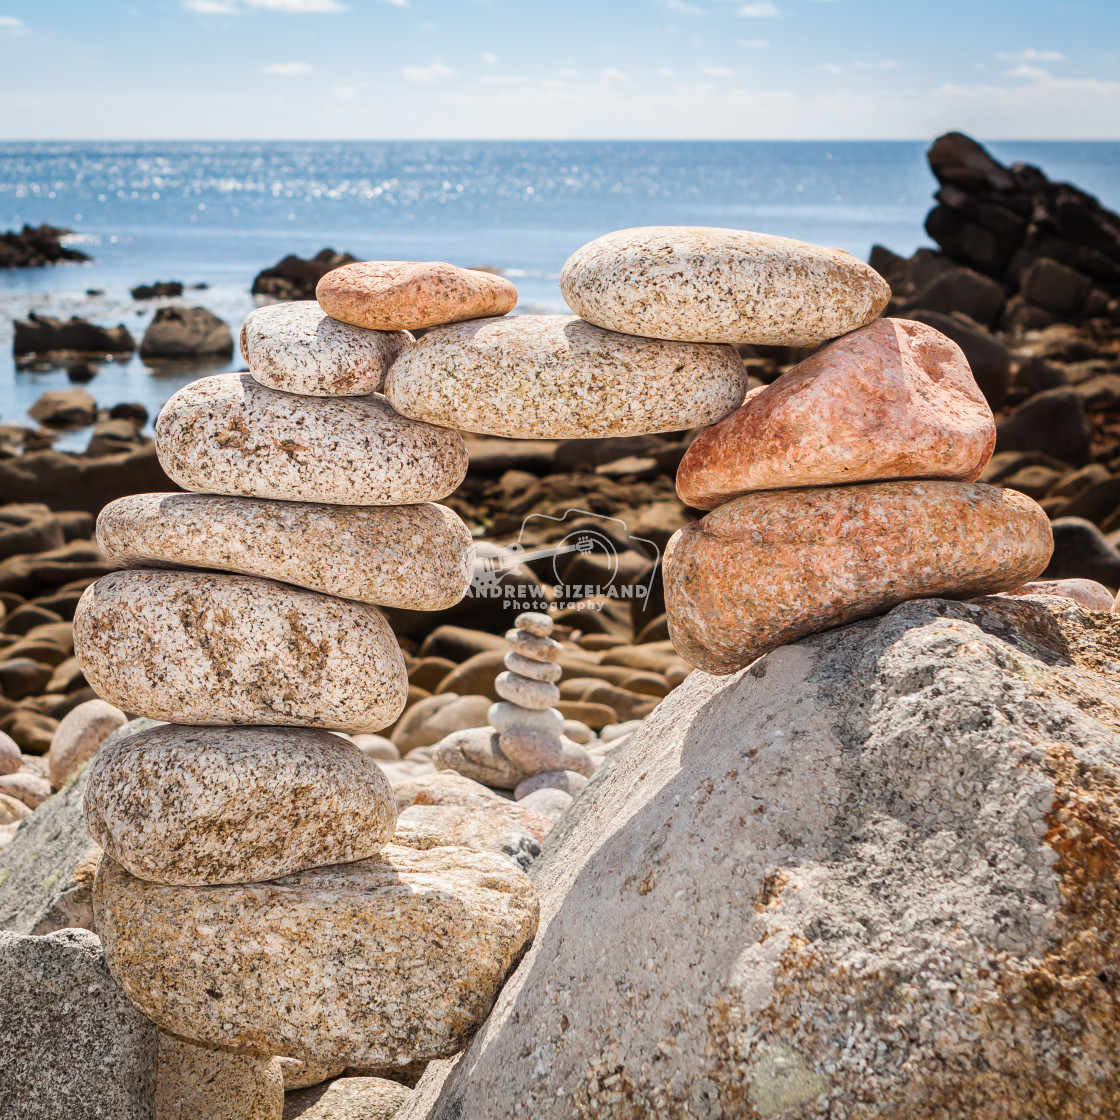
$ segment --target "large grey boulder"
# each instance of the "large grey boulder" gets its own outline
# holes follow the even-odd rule
[[[920,601],[774,651],[734,677],[692,674],[614,755],[549,839],[534,874],[542,908],[538,936],[470,1047],[457,1060],[432,1063],[399,1120],[685,1117],[809,1120],[982,1120],[1102,1120],[1120,1115],[1120,1064],[1114,1043],[1120,1024],[1120,876],[1120,616],[1085,611],[1066,599],[991,597],[970,602]]]
[[[86,930],[62,930],[40,938],[0,931],[0,1116],[23,1120],[152,1120],[158,1034],[154,1025],[137,1012],[111,978],[97,936]]]

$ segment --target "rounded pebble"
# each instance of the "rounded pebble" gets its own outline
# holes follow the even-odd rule
[[[504,656],[503,663],[507,669],[516,674],[535,681],[546,682],[556,682],[561,678],[563,671],[562,667],[556,663],[533,660],[522,655],[511,649]]]
[[[517,616],[514,621],[515,628],[540,637],[547,637],[551,634],[554,624],[550,616],[541,612],[526,612]]]
[[[500,733],[515,728],[521,728],[559,735],[563,732],[564,718],[559,711],[553,708],[531,711],[509,702],[499,702],[490,706],[487,715],[488,724]]]
[[[539,790],[548,789],[560,790],[575,798],[586,788],[589,779],[581,774],[570,771],[545,771],[519,782],[514,791],[515,800],[520,801]]]
[[[503,754],[528,775],[545,771],[568,770],[591,776],[595,768],[588,751],[564,737],[523,728],[514,727],[499,734],[499,745]]]
[[[550,638],[536,636],[524,631],[516,629],[511,629],[506,632],[505,636],[514,651],[522,656],[531,660],[543,662],[555,662],[559,657],[563,648],[561,644]]]
[[[466,448],[459,433],[401,417],[382,397],[329,398],[298,396],[260,386],[248,373],[204,377],[177,391],[163,407],[155,424],[156,448],[160,463],[171,479],[186,490],[205,493],[346,505],[397,505],[439,500],[454,491],[464,479],[468,464]]]
[[[475,547],[468,527],[454,511],[435,503],[398,506],[361,507],[178,493],[128,495],[104,506],[97,520],[97,541],[105,555],[123,566],[182,565],[270,578],[347,599],[415,610],[441,610],[460,601],[470,585]]]
[[[494,688],[498,695],[504,699],[528,709],[537,710],[552,708],[560,701],[560,690],[554,683],[534,680],[508,671],[504,671],[495,678]]]
[[[63,718],[55,732],[48,754],[50,781],[55,788],[61,788],[78,767],[92,758],[105,739],[112,733],[128,723],[128,718],[123,711],[99,698],[80,703]]]
[[[267,387],[292,393],[314,396],[361,395],[382,391],[386,374],[393,361],[414,342],[406,331],[375,331],[343,323],[326,315],[316,301],[289,301],[256,308],[243,322],[239,347],[254,380]]]

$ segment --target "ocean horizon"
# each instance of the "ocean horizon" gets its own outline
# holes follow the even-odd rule
[[[904,254],[931,243],[922,226],[937,185],[925,162],[925,141],[359,141],[71,142],[0,142],[0,230],[47,223],[73,230],[69,243],[93,257],[89,263],[0,272],[0,423],[27,423],[26,410],[44,390],[70,386],[64,369],[18,370],[11,355],[11,322],[31,311],[113,325],[122,321],[138,340],[160,301],[134,302],[128,292],[132,286],[166,279],[207,286],[176,301],[207,307],[229,322],[235,336],[255,301],[248,291],[255,274],[291,252],[307,257],[326,247],[367,259],[440,259],[464,266],[498,268],[518,285],[521,312],[565,312],[557,282],[564,259],[581,244],[612,229],[654,224],[690,224],[752,229],[846,249],[864,259],[876,242]],[[1120,141],[995,141],[985,144],[1000,161],[1035,163],[1052,179],[1071,182],[1120,209]],[[241,359],[187,368],[150,365],[136,357],[102,364],[87,389],[104,408],[123,401],[142,402],[152,414],[178,386],[206,372],[242,367]],[[79,450],[89,437],[87,432],[62,435],[55,447]]]

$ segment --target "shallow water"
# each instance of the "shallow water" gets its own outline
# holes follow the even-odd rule
[[[519,286],[522,310],[563,312],[557,279],[565,258],[585,241],[613,229],[646,224],[696,224],[748,228],[844,248],[864,258],[875,241],[907,254],[928,241],[921,227],[936,185],[924,161],[925,144],[914,142],[523,142],[450,143],[350,143],[0,144],[0,230],[44,221],[75,230],[73,243],[95,259],[88,263],[0,273],[0,421],[26,423],[26,409],[45,389],[69,386],[65,371],[17,371],[11,356],[11,320],[32,310],[65,317],[76,313],[107,326],[123,321],[138,339],[159,301],[136,304],[127,292],[135,284],[174,279],[210,287],[185,294],[183,302],[209,307],[237,329],[254,302],[248,291],[255,273],[292,251],[307,256],[327,246],[365,258],[445,259],[464,266],[500,267]],[[997,158],[1037,163],[1053,178],[1070,180],[1120,208],[1120,143],[1047,143],[991,144]],[[104,407],[126,400],[143,402],[153,414],[172,391],[206,371],[241,368],[240,358],[203,367],[156,368],[136,358],[104,364],[87,388]],[[89,431],[64,435],[55,445],[61,448],[84,448]]]

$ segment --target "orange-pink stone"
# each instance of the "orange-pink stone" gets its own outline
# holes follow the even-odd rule
[[[1053,580],[1035,581],[1003,593],[1014,596],[1043,595],[1067,598],[1086,609],[1112,613],[1114,606],[1113,592],[1097,581],[1081,578],[1069,578]]]
[[[971,481],[978,477],[994,451],[995,427],[991,410],[976,384],[964,354],[954,341],[927,325],[907,320],[884,318],[833,341],[768,385],[750,392],[739,409],[699,434],[683,457],[676,479],[680,499],[697,508],[711,509],[736,496],[753,491],[909,478],[936,478]]]
[[[487,272],[462,268],[443,262],[367,261],[351,263],[326,273],[317,284],[316,297],[321,309],[330,317],[355,326],[382,331],[417,329],[484,317],[505,315],[517,304],[517,290],[509,280]]]
[[[1042,573],[1054,547],[1049,522],[1042,508],[1022,493],[977,483],[941,481],[896,481],[837,487],[758,492],[735,499],[675,533],[664,554],[664,576],[668,627],[675,648],[688,662],[711,673],[726,674],[738,670],[774,648],[822,630],[878,614],[912,598],[977,596],[1016,588]]]

